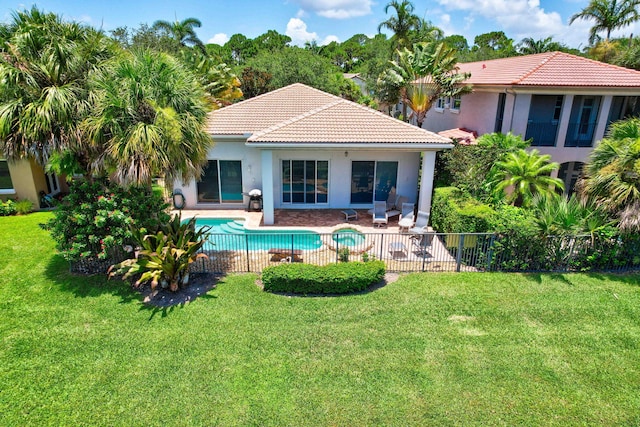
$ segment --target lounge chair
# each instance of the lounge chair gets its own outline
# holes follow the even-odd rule
[[[386,226],[388,223],[388,216],[386,210],[386,201],[374,201],[373,216],[373,225],[379,227],[383,225]]]
[[[430,254],[427,250],[431,248],[435,234],[436,233],[430,232],[426,233],[411,236],[412,247],[415,253],[420,256],[425,257],[429,256]]]
[[[398,226],[400,232],[406,231],[414,226],[414,207],[415,207],[414,203],[402,203],[402,210],[401,215],[399,219]]]
[[[422,211],[418,211],[415,223],[413,227],[409,229],[409,234],[425,234],[428,230],[428,224],[430,213]]]

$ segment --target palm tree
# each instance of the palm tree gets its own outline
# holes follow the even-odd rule
[[[579,19],[591,20],[595,22],[594,26],[590,30],[589,42],[592,44],[598,39],[598,33],[606,30],[606,40],[610,39],[611,32],[616,29],[625,27],[639,20],[640,18],[637,8],[640,3],[640,0],[592,0],[582,11],[571,16],[569,22],[570,24]]]
[[[583,194],[592,198],[609,212],[621,216],[620,228],[636,228],[632,225],[637,221],[638,209],[633,216],[634,209],[640,205],[640,118],[632,118],[613,123],[607,136],[594,148],[584,169],[584,177],[580,187]]]
[[[196,35],[194,28],[200,28],[202,24],[201,21],[195,18],[188,18],[182,21],[176,21],[172,22],[161,20],[155,21],[152,27],[153,29],[165,31],[169,35],[182,46],[196,46],[205,54],[206,50],[202,41]]]
[[[519,43],[518,48],[518,52],[524,55],[558,51],[564,48],[561,43],[555,42],[551,36],[546,38],[537,40],[530,37],[529,38],[525,38]]]
[[[535,194],[547,195],[554,192],[554,187],[565,189],[562,180],[550,177],[551,171],[558,169],[558,164],[550,162],[551,155],[541,155],[535,149],[530,152],[523,150],[507,153],[503,159],[494,164],[489,181],[489,186],[495,195],[504,198],[510,203],[516,206],[530,206]],[[505,190],[510,189],[512,190],[505,197]]]
[[[383,74],[382,79],[399,88],[399,93],[404,105],[411,108],[416,119],[418,128],[422,126],[427,113],[433,105],[434,101],[441,97],[453,97],[471,92],[471,88],[461,84],[471,75],[464,73],[459,73],[456,54],[454,49],[448,47],[443,43],[415,43],[412,51],[405,49],[397,52],[397,61],[391,61],[391,67]]]
[[[414,8],[413,4],[408,0],[391,0],[385,7],[385,13],[386,15],[391,7],[396,11],[396,16],[391,16],[385,21],[379,24],[378,29],[379,33],[383,27],[390,30],[394,33],[393,37],[394,47],[400,49],[407,47],[409,44],[409,35],[412,30],[417,28],[421,24],[421,20],[417,15],[413,14]]]
[[[94,172],[110,172],[112,180],[122,185],[150,185],[153,176],[164,176],[169,184],[179,177],[186,181],[200,177],[207,153],[212,141],[204,130],[203,125],[207,110],[203,91],[194,75],[168,54],[146,51],[128,52],[110,62],[106,68],[92,77],[91,84],[95,94],[92,98],[92,114],[83,122],[82,129],[84,137],[93,145],[102,149],[102,153],[93,164]]]
[[[0,49],[0,148],[5,157],[13,159],[32,157],[44,165],[50,154],[70,149],[75,150],[79,160],[86,164],[89,156],[77,135],[76,125],[86,115],[88,95],[86,84],[88,74],[99,68],[105,59],[111,57],[117,48],[115,42],[101,33],[76,23],[64,22],[58,15],[42,12],[34,7],[30,10],[14,13],[12,21],[3,28]]]

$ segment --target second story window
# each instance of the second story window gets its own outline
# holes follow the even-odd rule
[[[439,110],[441,111],[445,109],[446,99],[445,97],[440,97],[436,102],[435,108],[437,109],[435,110]]]
[[[450,110],[453,112],[459,112],[461,104],[461,95],[457,95],[455,96],[450,98]]]

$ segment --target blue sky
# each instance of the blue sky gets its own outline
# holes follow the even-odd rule
[[[233,34],[240,33],[252,38],[272,29],[290,36],[295,44],[302,45],[305,41],[313,39],[322,45],[332,40],[343,41],[357,33],[376,34],[378,24],[387,18],[383,10],[388,1],[360,0],[210,0],[206,1],[184,0],[128,0],[95,1],[91,0],[45,0],[25,3],[8,0],[0,11],[0,20],[9,21],[12,11],[29,8],[34,4],[43,10],[57,13],[70,20],[82,21],[108,31],[120,26],[138,27],[141,22],[151,24],[156,20],[181,20],[188,17],[197,17],[204,24],[198,31],[199,38],[206,42],[215,42],[222,44]],[[569,27],[568,18],[586,6],[589,0],[436,0],[416,1],[414,12],[444,29],[446,34],[463,34],[472,45],[474,36],[494,30],[501,30],[517,42],[525,37],[542,38],[550,36],[573,47],[584,47],[587,41],[590,22],[579,20]],[[620,30],[617,35],[639,34],[640,24]]]

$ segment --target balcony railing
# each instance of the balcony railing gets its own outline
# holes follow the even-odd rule
[[[593,143],[594,135],[597,123],[595,122],[590,122],[588,123],[569,123],[564,146],[567,147],[592,147]]]
[[[531,146],[555,146],[557,137],[558,123],[556,122],[528,122],[525,138],[527,140],[531,139]]]

